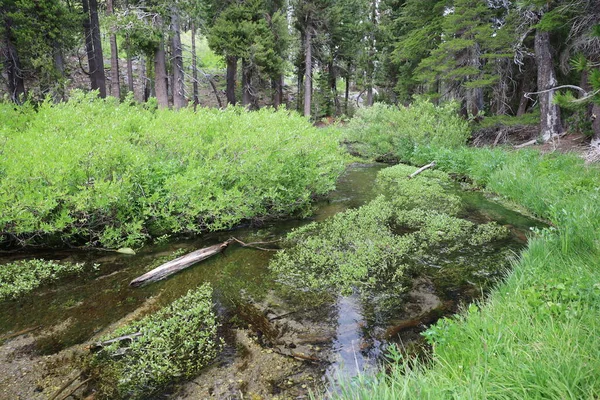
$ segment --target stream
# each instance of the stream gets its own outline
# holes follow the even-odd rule
[[[302,398],[311,392],[337,391],[338,376],[351,377],[381,365],[390,343],[399,343],[405,349],[419,351],[424,347],[420,333],[439,318],[454,313],[463,305],[482,295],[505,274],[505,269],[496,268],[498,254],[518,253],[525,245],[527,232],[541,223],[501,206],[481,192],[456,189],[466,205],[463,217],[478,223],[492,221],[509,226],[512,237],[497,244],[496,251],[462,255],[460,260],[448,260],[448,265],[462,265],[451,270],[445,264],[432,266],[430,271],[413,279],[412,287],[401,293],[392,284],[367,293],[356,290],[348,296],[307,292],[284,285],[266,268],[273,253],[232,245],[221,254],[160,282],[140,288],[131,288],[127,285],[134,278],[180,254],[222,242],[233,236],[247,242],[276,240],[292,229],[314,220],[320,221],[345,210],[358,207],[376,197],[374,184],[377,172],[387,166],[380,164],[353,164],[339,180],[336,190],[327,199],[317,203],[312,219],[268,222],[259,227],[241,227],[231,231],[212,233],[196,239],[178,240],[144,247],[135,256],[112,252],[67,250],[20,253],[0,256],[0,264],[31,257],[73,262],[86,262],[88,272],[39,289],[19,300],[0,302],[0,337],[35,327],[35,331],[0,342],[0,399],[47,399],[75,368],[78,356],[86,351],[83,347],[123,322],[148,314],[168,304],[204,282],[210,282],[214,290],[215,307],[222,323],[219,334],[225,339],[223,349],[215,362],[193,381],[175,385],[158,398],[190,399],[207,397],[224,398]],[[469,261],[472,257],[478,260],[477,267]]]

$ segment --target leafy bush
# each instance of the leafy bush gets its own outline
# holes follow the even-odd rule
[[[84,268],[84,263],[60,263],[52,261],[47,261],[39,259],[29,259],[0,265],[0,301],[18,297],[30,292],[41,285],[53,282],[68,275],[76,274],[82,272]]]
[[[377,103],[372,107],[359,110],[349,124],[346,136],[347,141],[354,143],[354,150],[365,157],[388,161],[409,161],[415,151],[421,146],[431,145],[455,148],[465,144],[470,134],[468,123],[460,118],[456,112],[457,105],[453,103],[445,103],[439,107],[424,99],[419,99],[408,107],[398,107]]]
[[[69,102],[60,104],[43,103],[22,128],[12,127],[0,131],[0,210],[0,246],[18,243],[11,238],[47,244],[49,239],[114,247],[139,245],[149,238],[171,233],[226,229],[252,218],[274,217],[305,211],[313,196],[331,191],[346,162],[339,147],[338,130],[319,131],[295,113],[266,109],[250,113],[240,108],[169,111],[148,109],[76,92]]]
[[[481,246],[507,237],[508,229],[493,223],[478,225],[448,214],[442,210],[457,213],[460,207],[460,199],[442,186],[441,182],[449,182],[448,176],[442,172],[428,171],[412,179],[406,178],[415,168],[401,165],[379,171],[378,184],[385,188],[386,194],[357,209],[339,213],[325,221],[308,225],[295,230],[288,234],[284,250],[276,254],[269,266],[290,284],[314,289],[333,288],[348,292],[355,286],[396,282],[400,292],[405,270],[409,267],[416,270],[422,269],[424,263],[439,263],[442,257],[449,257],[450,253],[477,248],[481,254]]]
[[[157,392],[176,380],[189,379],[210,363],[219,350],[220,343],[217,337],[217,323],[212,304],[212,288],[205,283],[156,313],[117,330],[102,340],[139,333],[142,335],[129,340],[112,343],[93,355],[89,363],[93,376],[98,380],[101,398],[120,399],[144,399]]]

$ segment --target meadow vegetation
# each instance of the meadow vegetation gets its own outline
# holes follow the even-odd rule
[[[0,111],[3,121],[0,132],[0,247],[40,244],[101,246],[110,248],[139,246],[150,239],[173,233],[197,233],[230,228],[244,221],[278,217],[305,212],[314,196],[325,194],[333,188],[337,177],[345,167],[345,158],[338,146],[338,134],[336,130],[318,131],[305,119],[292,112],[265,109],[250,113],[241,108],[215,109],[158,110],[151,105],[136,105],[129,101],[120,104],[113,99],[98,99],[94,93],[88,95],[75,92],[67,103],[54,104],[49,101],[36,107],[0,104]]]
[[[486,299],[470,306],[456,317],[439,321],[424,334],[432,349],[431,357],[426,362],[407,359],[398,352],[392,352],[391,374],[363,375],[342,386],[340,397],[358,399],[439,398],[557,398],[572,399],[595,398],[600,394],[600,361],[595,355],[600,345],[600,210],[597,206],[600,200],[600,171],[596,165],[586,166],[581,158],[571,154],[541,154],[534,150],[478,149],[455,146],[453,140],[448,147],[444,144],[418,143],[408,152],[398,153],[400,161],[416,164],[424,164],[435,160],[441,170],[473,179],[474,183],[523,206],[539,217],[551,221],[552,227],[533,232],[528,247],[514,263],[513,271],[492,292]],[[393,127],[386,121],[373,121],[381,132],[389,131],[391,136],[402,136],[404,127]],[[383,154],[372,148],[366,154],[376,157]],[[357,133],[350,131],[349,136],[356,137]],[[397,113],[411,112],[400,109]]]
[[[88,367],[97,384],[99,398],[114,399],[146,399],[160,391],[173,382],[191,378],[212,361],[219,351],[221,343],[217,336],[218,323],[213,309],[211,285],[204,284],[155,313],[118,329],[102,339],[105,340],[128,335],[133,335],[131,340],[118,341],[104,347],[88,360]]]

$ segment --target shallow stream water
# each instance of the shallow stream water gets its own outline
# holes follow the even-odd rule
[[[336,391],[336,378],[341,375],[350,377],[376,366],[381,362],[390,343],[401,343],[404,348],[420,341],[420,332],[440,317],[456,311],[459,306],[479,296],[505,272],[496,268],[497,255],[523,248],[526,231],[539,223],[489,200],[482,192],[460,192],[467,205],[464,217],[479,222],[494,220],[511,227],[512,237],[481,254],[465,254],[463,259],[448,260],[448,264],[431,266],[431,272],[415,278],[406,292],[391,285],[369,293],[356,291],[348,296],[316,294],[281,285],[267,267],[273,253],[231,245],[224,253],[160,282],[140,288],[128,287],[131,280],[156,266],[173,258],[173,251],[187,252],[225,241],[232,235],[246,242],[275,240],[308,221],[294,220],[270,222],[258,228],[248,227],[206,235],[199,239],[181,240],[143,248],[135,255],[95,251],[62,251],[15,254],[0,257],[0,264],[22,258],[37,258],[88,263],[89,272],[36,291],[20,300],[0,303],[0,336],[38,326],[31,343],[11,359],[56,354],[96,338],[133,313],[137,316],[151,312],[171,302],[204,282],[210,282],[214,289],[216,307],[222,322],[220,333],[225,339],[225,346],[218,360],[195,382],[179,385],[161,397],[198,398],[210,395],[222,398],[245,398],[250,394],[296,398],[314,390]],[[322,220],[346,209],[358,207],[376,196],[374,182],[378,171],[386,166],[353,164],[340,179],[336,190],[324,201],[318,203],[312,220]],[[468,261],[469,257],[489,260],[487,267],[474,269]],[[38,382],[35,391],[44,399],[50,393]]]

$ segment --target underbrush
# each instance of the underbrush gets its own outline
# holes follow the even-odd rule
[[[378,175],[377,184],[385,194],[359,208],[339,213],[325,221],[307,225],[293,231],[287,236],[284,250],[277,253],[269,266],[292,286],[314,289],[333,289],[348,293],[356,287],[376,288],[395,283],[396,291],[400,291],[406,280],[407,273],[421,273],[432,265],[438,266],[444,264],[444,274],[451,274],[454,268],[449,261],[460,258],[462,264],[474,263],[472,270],[481,272],[489,267],[482,262],[484,253],[492,251],[492,244],[508,236],[508,228],[492,223],[477,225],[469,221],[456,217],[461,208],[460,197],[448,192],[449,178],[445,173],[437,171],[427,171],[412,179],[407,176],[414,171],[413,167],[399,165],[382,170]],[[468,257],[476,252],[478,257]]]
[[[92,356],[88,363],[88,368],[97,385],[99,397],[109,399],[147,399],[174,382],[192,378],[212,361],[220,348],[220,343],[217,337],[217,322],[212,303],[212,288],[205,284],[151,315],[117,330],[102,340],[108,340],[129,335],[128,339],[117,341],[104,347]]]
[[[499,149],[448,148],[422,144],[405,161],[420,165],[436,160],[438,167],[446,172],[470,177],[474,183],[525,207],[539,217],[551,221],[552,227],[536,232],[510,274],[485,300],[470,306],[455,318],[441,320],[424,334],[433,349],[428,362],[409,360],[395,352],[390,374],[364,375],[343,385],[340,397],[358,399],[379,399],[418,398],[428,399],[497,398],[537,398],[590,399],[600,397],[600,360],[596,356],[600,343],[600,231],[600,170],[595,166],[585,166],[583,160],[574,155],[566,154],[542,155],[534,151],[509,152]]]
[[[354,118],[350,121],[345,138],[351,145],[352,152],[381,161],[388,161],[401,162],[411,157],[416,147],[422,145],[445,146],[449,148],[454,148],[464,144],[469,136],[468,124],[457,115],[457,105],[453,103],[448,103],[440,107],[436,106],[424,99],[420,99],[407,107],[399,107],[377,103],[372,107],[358,110]]]
[[[69,102],[60,104],[44,103],[36,109],[0,106],[0,113],[4,118],[0,136],[0,246],[44,244],[103,246],[107,247],[138,246],[151,238],[174,233],[196,233],[230,228],[245,220],[277,217],[306,211],[313,197],[330,191],[344,167],[345,159],[338,145],[339,138],[336,130],[320,131],[311,126],[308,121],[294,113],[264,109],[257,112],[247,112],[241,108],[185,110],[178,111],[149,109],[126,102],[120,104],[111,99],[98,99],[92,94],[75,93]]]
[[[42,285],[54,282],[68,275],[72,275],[84,271],[84,263],[74,263],[49,261],[38,259],[31,259],[29,260],[16,261],[11,263],[0,265],[0,301],[10,299],[14,299],[30,292]]]

